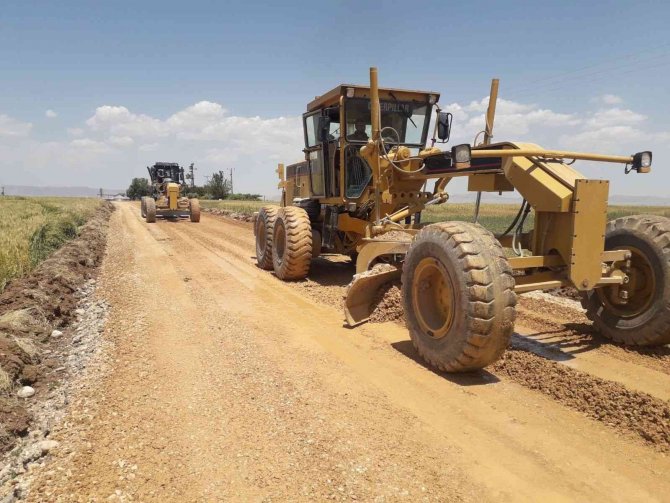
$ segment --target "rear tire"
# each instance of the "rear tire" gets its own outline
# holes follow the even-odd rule
[[[663,345],[670,343],[670,218],[650,215],[637,215],[618,219],[608,222],[605,243],[605,250],[626,249],[631,251],[631,266],[628,272],[630,280],[626,288],[629,292],[628,303],[623,305],[615,303],[617,290],[612,287],[605,287],[582,293],[582,304],[595,327],[606,337],[623,344],[645,346]]]
[[[195,198],[189,200],[190,217],[190,221],[196,223],[200,221],[201,212],[200,209],[199,200]]]
[[[146,196],[142,196],[141,199],[141,214],[142,218],[146,218]]]
[[[498,360],[507,347],[514,328],[516,298],[511,268],[504,255],[501,245],[489,231],[477,224],[456,221],[430,225],[420,231],[408,250],[403,267],[402,280],[402,296],[406,322],[413,344],[420,355],[433,367],[446,372],[462,372],[480,369]]]
[[[254,232],[256,240],[256,259],[258,267],[265,270],[273,270],[272,248],[273,232],[275,221],[279,207],[275,206],[265,206],[260,209],[254,223]]]
[[[146,223],[156,223],[156,207],[155,200],[149,196],[146,200],[146,204],[145,208],[146,212]]]
[[[308,214],[303,208],[291,206],[279,208],[273,227],[272,257],[275,274],[282,280],[297,280],[305,278],[308,273],[312,256],[312,230]]]

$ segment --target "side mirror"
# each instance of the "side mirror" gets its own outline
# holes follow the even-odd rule
[[[322,142],[327,142],[330,130],[330,118],[326,116],[319,116],[318,119],[318,126],[317,124],[318,130],[319,140]]]
[[[448,142],[450,135],[453,115],[448,112],[439,112],[437,118],[437,128],[438,138],[444,143]]]

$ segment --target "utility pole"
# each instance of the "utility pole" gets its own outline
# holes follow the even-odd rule
[[[103,193],[103,188],[100,188],[99,191],[99,196],[102,200],[104,194]]]
[[[230,189],[231,195],[234,194],[233,185],[233,169],[231,166],[230,171]]]
[[[189,167],[190,178],[191,182],[191,188],[193,188],[195,187],[194,176],[194,172],[195,168],[194,167],[194,163],[191,163]]]
[[[2,186],[1,191],[1,196],[3,196],[4,198],[5,194],[5,188],[6,187]]]

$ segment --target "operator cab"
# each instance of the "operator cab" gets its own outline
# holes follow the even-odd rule
[[[174,182],[180,184],[184,184],[184,170],[177,163],[157,162],[152,166],[147,168],[152,182],[160,184],[167,182]]]
[[[308,170],[310,182],[310,196],[316,198],[337,198],[343,201],[355,200],[361,197],[371,181],[372,173],[370,166],[359,154],[360,149],[372,138],[370,87],[343,84],[310,102],[303,117],[306,162],[303,168]],[[394,89],[379,89],[382,140],[387,150],[395,146],[407,146],[414,154],[425,147],[432,108],[439,99],[439,93]]]

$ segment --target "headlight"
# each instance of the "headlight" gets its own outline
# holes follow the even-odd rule
[[[355,89],[353,88],[347,88],[346,90],[346,94],[347,98],[353,98],[355,93]]]
[[[437,101],[437,96],[430,93],[428,101],[430,105],[434,105]]]
[[[633,159],[633,169],[637,171],[643,170],[647,171],[650,167],[652,162],[652,152],[648,151],[645,151],[634,154]]]
[[[471,159],[471,148],[469,144],[463,144],[454,146],[451,150],[451,154],[452,162],[460,164],[463,163],[470,163]]]

